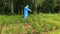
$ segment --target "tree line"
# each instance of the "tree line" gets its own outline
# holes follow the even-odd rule
[[[33,12],[31,13],[36,13],[34,12],[39,13],[41,12],[46,13],[59,13],[60,11],[60,0],[0,0],[0,14],[23,14],[23,8],[28,4],[32,10]]]

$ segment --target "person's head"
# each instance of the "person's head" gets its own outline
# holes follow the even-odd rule
[[[29,7],[29,5],[26,5],[26,7]]]

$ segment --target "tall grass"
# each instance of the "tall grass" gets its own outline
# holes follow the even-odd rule
[[[36,33],[38,34],[41,34],[41,32],[48,32],[54,30],[52,29],[60,28],[60,22],[59,24],[60,20],[60,17],[59,19],[60,14],[47,14],[39,13],[41,14],[36,14],[32,15],[32,14],[28,16],[28,18],[27,19],[23,19],[23,16],[19,15],[15,15],[7,16],[2,16],[1,14],[0,19],[0,23],[4,22],[2,23],[4,23],[4,27],[6,25],[8,29],[6,32],[6,29],[5,31],[3,27],[2,32],[2,34],[4,33],[9,34],[13,34],[15,31],[16,33],[15,34],[23,34],[24,30],[22,29],[24,26],[24,25],[29,23],[32,27],[35,31],[36,29]],[[31,29],[29,28],[27,28],[27,34],[29,33],[32,34]],[[16,32],[15,30],[16,28]]]

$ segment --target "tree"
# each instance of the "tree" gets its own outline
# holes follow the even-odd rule
[[[42,4],[43,8],[42,6],[43,10],[43,12],[48,13],[52,12],[53,13],[54,12],[55,4],[55,0],[44,0],[44,3]]]

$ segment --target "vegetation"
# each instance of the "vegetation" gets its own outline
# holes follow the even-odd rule
[[[0,34],[60,34],[60,17],[59,19],[60,15],[59,12],[60,14],[60,0],[0,0]],[[27,19],[23,19],[23,11],[24,7],[28,4],[30,7],[28,8],[31,8],[32,12],[33,13],[28,12],[30,13]]]
[[[60,30],[57,29],[60,29],[60,17],[59,19],[60,14],[46,14],[40,13],[38,16],[37,14],[33,15],[32,14],[26,19],[22,19],[24,18],[20,15],[13,15],[9,16],[3,15],[4,16],[0,15],[0,25],[1,23],[0,28],[1,26],[0,30],[1,34],[23,34],[25,31],[25,33],[30,34],[36,33],[37,34],[42,34],[40,33],[44,34],[42,33],[50,34],[54,34],[52,33],[56,34],[59,34]],[[28,32],[26,32],[26,31],[27,31]],[[46,32],[47,32],[48,33],[46,33]]]
[[[36,11],[39,13],[40,12],[47,13],[51,12],[49,13],[58,13],[60,10],[59,11],[60,7],[60,1],[58,0],[0,0],[0,14],[10,14],[8,15],[13,14],[23,14],[23,10],[26,5],[28,4],[32,10],[34,14],[35,10]],[[33,5],[34,5],[34,6],[33,7]]]

